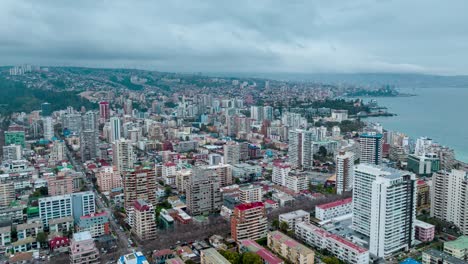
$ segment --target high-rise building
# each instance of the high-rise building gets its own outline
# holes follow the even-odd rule
[[[258,185],[257,186],[251,185],[247,185],[249,186],[244,186],[239,189],[240,199],[239,199],[241,203],[261,202],[262,200],[262,190],[263,190],[262,186]]]
[[[238,144],[227,144],[223,146],[224,152],[224,160],[225,164],[227,164],[234,165],[239,163],[240,157],[240,145]]]
[[[47,187],[49,196],[53,196],[69,194],[73,193],[73,183],[74,177],[70,175],[56,176],[58,175],[50,175],[45,177],[45,178],[47,182]]]
[[[156,231],[155,212],[152,204],[145,201],[141,199],[139,199],[133,202],[133,211],[132,215],[133,219],[131,222],[133,223],[132,227],[132,231],[141,241],[145,240],[154,239],[156,236]]]
[[[252,203],[248,203],[242,204],[235,206],[231,219],[231,233],[232,237],[235,241],[239,241],[247,239],[253,240],[257,240],[266,236],[268,224],[266,214],[265,207],[262,202],[254,202]]]
[[[427,153],[423,155],[418,155],[412,154],[408,155],[407,164],[407,170],[412,172],[419,176],[429,176],[433,175],[431,174],[440,170],[440,161],[436,153]]]
[[[54,136],[53,121],[51,117],[49,116],[47,116],[42,118],[43,124],[44,139],[49,140],[51,140]]]
[[[380,165],[382,163],[382,159],[383,141],[382,135],[374,132],[365,133],[360,135],[360,153],[361,151],[360,163],[364,163]]]
[[[207,170],[196,168],[193,173],[187,185],[186,193],[187,199],[187,206],[188,212],[192,215],[198,215],[214,213],[219,211],[221,207],[222,203],[222,199],[220,191],[220,181],[215,172],[210,170]]]
[[[70,114],[66,114],[61,117],[63,129],[67,129],[69,131],[73,133],[79,133],[82,131],[83,123],[82,117],[81,114],[71,113]]]
[[[52,115],[52,111],[51,104],[47,102],[45,102],[41,104],[41,113],[43,117],[47,117]]]
[[[9,207],[11,202],[15,199],[15,194],[14,183],[12,182],[8,183],[0,183],[0,208]]]
[[[134,201],[141,199],[146,201],[154,205],[156,204],[156,196],[155,192],[156,186],[156,182],[155,169],[148,167],[137,167],[134,169],[128,169],[122,172],[123,177],[124,197],[124,204],[126,209],[132,207]]]
[[[61,195],[59,196],[55,196],[40,198],[38,202],[39,204],[39,216],[43,223],[44,227],[49,227],[49,220],[60,218],[68,217],[72,216],[72,200],[70,195]]]
[[[122,178],[120,174],[114,170],[112,166],[104,166],[99,169],[99,170],[96,175],[97,183],[101,192],[108,192],[115,188],[123,187],[122,182]]]
[[[111,143],[121,138],[121,122],[119,118],[117,117],[111,117],[110,120],[110,138],[109,138]]]
[[[125,139],[121,139],[113,142],[112,146],[113,154],[113,163],[116,168],[118,173],[123,174],[126,170],[131,169],[134,167],[135,155],[133,151],[133,147],[130,141]]]
[[[97,134],[95,130],[85,130],[81,132],[80,137],[80,149],[81,159],[83,162],[89,160],[95,159],[97,156],[97,145],[98,139]]]
[[[467,171],[461,170],[453,170],[450,172],[441,171],[433,174],[432,179],[432,185],[430,189],[431,195],[431,216],[452,223],[457,226],[464,235],[468,235],[468,175]]]
[[[251,106],[250,110],[251,114],[251,118],[256,120],[260,122],[264,120],[264,111],[263,106]]]
[[[414,243],[415,234],[416,206],[416,176],[412,173],[381,166],[369,164],[360,164],[355,167],[354,187],[353,194],[353,229],[358,232],[370,238],[369,243],[369,247],[370,253],[380,257],[386,257],[399,250],[408,250]]]
[[[269,106],[265,106],[263,109],[263,116],[264,120],[270,120],[270,121],[274,119],[274,111],[273,107]]]
[[[289,132],[289,148],[288,150],[289,162],[293,168],[308,169],[313,169],[313,141],[316,136],[315,132],[297,129]]]
[[[274,163],[273,165],[272,178],[272,182],[279,185],[284,186],[286,186],[286,178],[291,170],[291,166],[289,164],[283,163]]]
[[[3,159],[4,161],[11,160],[20,160],[22,156],[22,149],[21,145],[17,145],[11,144],[12,145],[3,146]]]
[[[74,193],[70,195],[72,204],[72,214],[75,222],[78,222],[80,217],[85,215],[89,215],[94,213],[96,212],[95,201],[95,196],[93,192],[91,191],[86,191],[84,192]]]
[[[99,256],[99,252],[95,244],[92,236],[90,232],[84,231],[85,232],[74,233],[72,238],[70,242],[70,264],[96,264],[100,263]]]
[[[124,111],[125,115],[132,115],[133,109],[133,103],[131,99],[126,99],[124,103]]]
[[[65,144],[66,143],[62,140],[54,140],[53,143],[50,154],[50,156],[49,160],[51,161],[60,162],[66,159]]]
[[[99,130],[98,123],[97,113],[93,111],[87,111],[83,117],[83,130],[92,130],[97,131]]]
[[[23,149],[25,146],[25,132],[23,131],[5,131],[4,133],[5,141],[5,145],[12,145],[10,144],[20,145]]]
[[[341,194],[345,192],[351,191],[353,187],[354,169],[354,153],[350,152],[340,152],[336,157],[336,186],[337,194]]]
[[[110,116],[110,107],[109,102],[103,101],[102,100],[99,104],[99,109],[100,117],[101,119],[106,121],[109,120]]]
[[[234,184],[232,175],[233,171],[233,166],[229,164],[219,164],[217,165],[211,166],[207,166],[201,167],[204,169],[214,171],[218,177],[220,182],[220,186],[222,187]]]

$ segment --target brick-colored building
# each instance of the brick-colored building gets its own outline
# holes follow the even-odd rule
[[[69,175],[58,176],[54,175],[51,175],[46,177],[47,182],[48,186],[48,192],[49,196],[54,196],[61,195],[70,194],[74,192],[73,183],[73,177]]]
[[[231,218],[231,232],[232,238],[236,241],[244,240],[245,239],[256,240],[262,238],[266,236],[267,228],[267,220],[265,208],[264,204],[261,202],[254,202],[252,203],[248,203],[237,205],[234,209],[233,214]]]
[[[127,209],[133,205],[134,201],[141,199],[146,201],[154,206],[156,203],[156,196],[155,192],[156,188],[156,182],[155,169],[148,167],[138,167],[138,168],[126,170],[123,177],[124,197],[124,204]]]
[[[111,166],[105,166],[100,168],[98,172],[96,174],[97,183],[101,192],[108,192],[115,188],[123,187],[122,186],[122,178],[120,174],[116,171],[113,170],[115,169]]]
[[[152,204],[145,201],[141,199],[137,199],[133,204],[133,208],[131,218],[132,216],[132,232],[141,240],[147,240],[152,239],[156,237],[156,231],[155,214],[154,209]]]

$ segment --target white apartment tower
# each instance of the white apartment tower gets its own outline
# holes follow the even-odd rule
[[[355,167],[355,172],[353,196],[353,229],[358,232],[369,237],[369,249],[370,253],[379,257],[386,257],[400,250],[408,250],[414,243],[415,231],[414,222],[416,219],[416,176],[411,173],[386,167],[368,164],[361,164]]]
[[[117,117],[111,117],[110,120],[110,141],[111,143],[121,138],[121,122],[119,118]]]
[[[464,235],[468,235],[468,172],[461,170],[453,170],[450,172],[441,171],[433,174],[431,192],[431,216],[450,222],[456,225]]]
[[[360,163],[364,163],[380,165],[382,162],[383,139],[383,135],[373,132],[368,132],[370,133],[365,133],[360,135],[360,153],[361,151]]]
[[[115,141],[114,141],[112,146],[113,152],[113,162],[116,167],[118,172],[121,173],[125,171],[134,167],[135,155],[133,151],[133,147],[130,140],[120,139]]]
[[[351,191],[353,187],[354,171],[354,153],[350,152],[340,152],[336,157],[336,182],[337,194],[341,194],[345,192]]]
[[[316,136],[315,132],[297,129],[289,132],[289,147],[288,151],[289,161],[292,167],[295,168],[309,169],[313,168],[313,141]]]

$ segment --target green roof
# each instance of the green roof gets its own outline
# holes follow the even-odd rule
[[[39,208],[37,207],[28,207],[27,210],[27,214],[38,214],[39,212]]]
[[[446,246],[451,248],[462,249],[468,249],[468,236],[461,236],[457,239],[449,242],[445,242],[444,245],[445,248]]]

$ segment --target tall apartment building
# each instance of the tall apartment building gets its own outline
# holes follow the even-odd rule
[[[11,203],[15,198],[15,190],[13,181],[8,183],[0,183],[0,208],[7,207],[9,207]]]
[[[289,162],[293,168],[308,169],[313,169],[313,141],[317,135],[313,131],[309,131],[297,129],[295,130],[289,131],[289,148],[288,150]]]
[[[302,192],[300,191],[308,190],[309,186],[309,182],[308,177],[305,173],[297,172],[290,172],[285,178],[285,187],[297,193]]]
[[[52,146],[50,155],[49,160],[56,162],[60,162],[66,159],[65,142],[62,140],[54,140]]]
[[[340,152],[336,157],[336,186],[337,194],[341,194],[345,192],[351,191],[353,187],[354,169],[354,153],[350,152]]]
[[[98,185],[101,192],[108,192],[115,188],[123,187],[122,183],[122,179],[121,175],[117,172],[115,172],[112,166],[104,166],[100,168],[96,174],[97,184]]]
[[[133,147],[131,142],[127,140],[123,139],[121,139],[113,141],[112,145],[113,155],[113,163],[116,168],[118,173],[123,174],[126,170],[131,169],[134,167],[135,157],[135,155],[133,151]]]
[[[12,144],[10,145],[4,146],[2,147],[3,151],[3,159],[1,159],[5,161],[10,160],[20,160],[22,157],[22,149],[21,145],[18,145]]]
[[[222,203],[222,197],[220,191],[220,187],[221,187],[219,179],[214,171],[207,170],[196,168],[198,169],[193,170],[193,173],[188,183],[186,191],[187,206],[188,212],[192,215],[196,215],[207,214],[217,212],[220,210]]]
[[[382,162],[383,140],[383,135],[378,133],[372,132],[368,132],[370,133],[365,133],[361,134],[359,138],[360,142],[360,151],[361,155],[360,159],[360,163],[364,163],[380,165]]]
[[[278,218],[280,223],[283,222],[287,223],[289,229],[294,231],[296,228],[297,224],[304,222],[306,223],[310,223],[310,214],[307,212],[303,210],[297,210],[288,213],[282,214],[280,214]]]
[[[268,232],[267,239],[267,243],[269,248],[274,252],[286,259],[291,263],[296,264],[314,264],[315,255],[314,251],[286,235],[278,231]]]
[[[88,130],[83,130],[80,134],[80,150],[81,160],[84,161],[95,159],[97,156],[97,149],[98,137],[97,132],[96,130],[86,129]]]
[[[103,101],[99,103],[99,109],[100,117],[101,119],[106,121],[110,119],[110,106],[109,102]]]
[[[132,216],[133,218],[131,222],[133,223],[132,228],[132,232],[142,241],[156,238],[156,229],[155,214],[153,205],[141,199],[139,199],[133,202],[133,211]]]
[[[96,264],[100,263],[99,256],[99,252],[90,233],[86,231],[84,232],[74,233],[71,241],[70,242],[70,264]]]
[[[45,177],[45,178],[47,182],[48,192],[49,196],[55,196],[60,195],[69,194],[73,193],[74,190],[73,185],[73,176],[69,175],[58,176],[56,175],[50,175]]]
[[[214,171],[219,179],[221,187],[222,187],[234,184],[232,173],[233,175],[233,166],[229,164],[217,164],[219,165],[207,166],[203,167],[203,169],[210,170]]]
[[[91,191],[86,191],[84,192],[74,193],[70,195],[72,203],[72,214],[75,222],[78,222],[80,217],[85,215],[89,215],[95,213],[96,211],[95,200],[95,196],[93,192]]]
[[[262,200],[262,190],[263,190],[262,186],[247,185],[239,188],[239,199],[241,203],[261,202]]]
[[[291,166],[289,164],[283,163],[275,163],[273,164],[272,177],[272,182],[279,185],[284,186],[286,185],[286,178],[291,170]]]
[[[110,233],[109,218],[109,216],[107,212],[102,212],[98,213],[95,213],[87,215],[81,216],[76,224],[77,225],[80,232],[86,231],[90,232],[92,237],[94,238],[102,236]]]
[[[119,118],[117,117],[111,117],[110,120],[110,135],[109,139],[112,144],[115,141],[120,140],[121,136],[121,122]]]
[[[124,201],[125,208],[131,208],[136,200],[140,199],[144,200],[153,205],[157,203],[155,191],[156,187],[156,181],[155,170],[149,167],[136,167],[138,168],[128,170],[123,172]]]
[[[240,145],[238,144],[227,144],[223,146],[224,156],[224,163],[227,164],[234,165],[239,163],[240,157]]]
[[[39,215],[43,223],[44,227],[49,227],[49,220],[54,219],[68,217],[72,216],[72,200],[70,195],[62,195],[60,196],[55,196],[40,198],[38,202],[39,211]]]
[[[238,241],[246,239],[255,240],[262,238],[266,236],[268,224],[266,214],[265,207],[262,202],[255,202],[251,203],[241,204],[234,207],[233,213],[231,217],[231,235],[234,240]]]
[[[353,229],[356,231],[369,237],[369,249],[371,253],[379,257],[386,257],[399,250],[408,250],[414,243],[415,234],[414,231],[416,216],[416,176],[411,173],[386,167],[368,164],[361,164],[355,167],[355,187],[353,191]]]
[[[432,178],[431,195],[431,216],[443,220],[450,222],[457,226],[464,235],[468,235],[468,175],[467,171],[459,170],[451,170],[451,172],[441,171],[433,174]]]
[[[51,140],[54,136],[53,121],[51,117],[49,116],[42,118],[43,126],[43,134],[45,139],[47,140]]]

